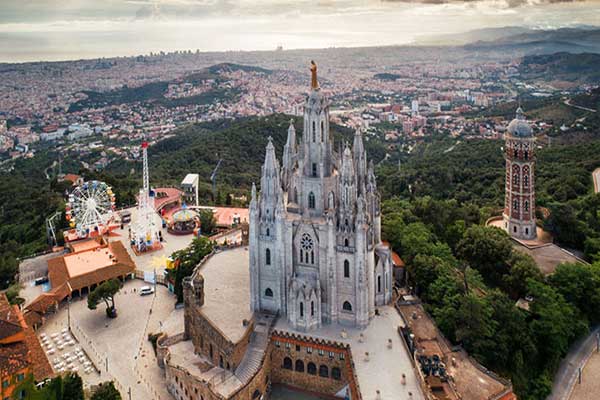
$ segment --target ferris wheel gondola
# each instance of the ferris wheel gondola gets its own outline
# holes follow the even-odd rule
[[[103,182],[94,180],[94,181],[85,182],[77,187],[69,194],[66,209],[66,217],[70,227],[76,231],[78,237],[82,238],[97,234],[102,234],[107,227],[115,209],[115,196],[110,186]]]

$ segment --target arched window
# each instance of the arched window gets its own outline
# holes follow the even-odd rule
[[[302,302],[300,302],[300,317],[304,317],[304,303]]]
[[[265,252],[265,261],[266,265],[271,265],[271,254],[270,249],[267,248]]]
[[[312,123],[312,141],[315,142],[316,142],[316,123],[314,120]]]
[[[283,361],[283,368],[288,370],[292,370],[292,362],[291,358],[287,357],[285,357]]]
[[[519,209],[519,202],[516,198],[514,201],[513,199],[513,209],[516,211],[520,210]]]
[[[304,372],[304,364],[302,360],[296,360],[295,365],[295,371],[298,372]]]
[[[513,174],[513,184],[514,186],[518,186],[519,184],[519,177],[518,173],[514,173],[516,174]]]
[[[344,241],[344,245],[345,247],[349,247],[349,242],[347,238],[345,238]],[[346,221],[347,223],[347,220]]]
[[[311,251],[310,255],[311,259],[311,264],[313,264],[313,266],[315,262],[314,257],[314,251]]]
[[[265,291],[265,297],[273,297],[273,292],[271,288],[267,288]]]
[[[325,365],[320,365],[319,370],[319,376],[324,377],[329,377],[329,371],[327,366]]]
[[[352,311],[352,306],[350,302],[346,301],[343,304],[343,310],[348,311]]]
[[[311,316],[314,316],[314,301],[311,301]]]
[[[303,263],[304,261],[304,251],[302,250],[300,250],[300,262]]]
[[[322,120],[320,125],[321,127],[321,142],[325,141],[324,140],[324,123]]]
[[[524,175],[523,178],[523,184],[524,188],[528,188],[529,186],[529,177],[528,175]]]
[[[313,177],[317,177],[318,176],[317,173],[317,165],[316,163],[312,163],[312,175]]]
[[[341,370],[337,367],[333,367],[331,371],[331,377],[336,380],[340,380],[341,378]]]
[[[309,362],[307,365],[307,373],[311,375],[315,375],[317,374],[317,370],[316,366],[313,362]]]
[[[350,262],[348,260],[344,260],[344,278],[349,278],[350,276]]]
[[[219,358],[219,366],[220,368],[224,368],[224,364],[222,355],[220,355]]]
[[[270,236],[270,229],[268,228],[266,228],[266,236]]]
[[[378,275],[377,279],[378,291],[380,294],[382,290],[381,279],[381,275]]]
[[[314,209],[315,207],[316,202],[315,201],[315,196],[313,192],[310,192],[308,197],[309,207],[310,209]]]
[[[524,201],[524,211],[528,212],[529,210],[529,203],[526,199],[526,201]]]
[[[517,158],[518,156],[518,150],[516,147],[514,150],[514,157]]]
[[[524,159],[527,160],[528,160],[529,156],[529,152],[527,150],[525,151],[524,152]]]

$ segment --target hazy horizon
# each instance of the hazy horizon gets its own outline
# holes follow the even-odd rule
[[[514,0],[449,1],[439,0],[401,1],[355,0],[302,1],[248,0],[106,0],[100,6],[94,0],[68,0],[58,4],[49,0],[4,0],[0,8],[0,62],[58,61],[106,57],[131,56],[153,52],[182,50],[219,51],[234,51],[273,50],[280,45],[285,49],[406,45],[424,36],[460,33],[476,29],[512,26],[548,29],[581,25],[600,26],[600,1]]]

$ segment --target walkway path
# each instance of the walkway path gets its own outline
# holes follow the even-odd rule
[[[597,111],[593,109],[582,106],[581,106],[574,104],[571,103],[571,99],[566,99],[564,102],[565,105],[575,108],[590,112],[596,113]]]
[[[576,384],[576,380],[578,375],[578,369],[584,366],[589,356],[595,348],[597,344],[597,335],[600,334],[600,325],[594,328],[587,337],[576,342],[571,348],[567,356],[563,359],[555,376],[551,395],[545,400],[568,400],[574,384]]]

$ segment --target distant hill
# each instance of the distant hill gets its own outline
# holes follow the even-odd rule
[[[88,99],[80,100],[70,105],[69,112],[75,112],[87,108],[97,108],[114,105],[136,103],[134,102],[155,103],[167,107],[174,107],[192,104],[202,105],[211,103],[215,101],[228,99],[239,94],[238,90],[228,89],[216,89],[195,96],[173,99],[165,99],[164,95],[170,83],[187,83],[198,84],[208,80],[218,81],[224,78],[220,75],[224,72],[239,71],[254,72],[270,74],[271,70],[258,67],[229,63],[221,63],[206,68],[202,70],[171,81],[165,81],[153,82],[134,88],[125,87],[107,92],[84,91]]]
[[[576,84],[596,84],[600,83],[600,54],[590,53],[574,54],[563,52],[547,55],[537,55],[525,56],[519,66],[522,79],[552,81],[563,81],[572,82]]]
[[[526,30],[522,32],[499,37],[492,40],[482,38],[465,45],[465,49],[473,51],[499,50],[512,51],[519,51],[525,54],[546,54],[559,52],[582,53],[600,53],[600,29],[580,28],[563,28],[554,30]]]
[[[535,32],[533,29],[524,27],[512,27],[487,28],[478,29],[455,34],[439,35],[430,35],[419,37],[414,44],[419,45],[446,45],[459,46],[469,44],[480,41],[492,41],[520,34]]]

